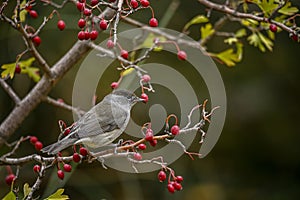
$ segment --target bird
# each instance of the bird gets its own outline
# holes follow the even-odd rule
[[[144,99],[137,97],[133,92],[126,90],[117,90],[111,93],[104,97],[102,101],[94,106],[87,112],[76,122],[70,127],[70,133],[65,137],[55,143],[52,144],[41,149],[42,152],[50,155],[54,155],[66,148],[73,145],[82,144],[88,147],[93,148],[97,148],[105,146],[110,144],[117,138],[121,135],[127,126],[130,118],[130,112],[132,107],[138,102],[143,102]]]

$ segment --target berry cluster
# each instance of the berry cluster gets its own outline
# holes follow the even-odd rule
[[[173,192],[178,191],[182,190],[182,186],[181,184],[183,180],[183,177],[181,176],[175,176],[173,170],[169,169],[170,171],[170,175],[168,181],[167,188],[170,193],[175,193]],[[158,174],[158,179],[160,182],[164,182],[167,178],[167,174],[166,174],[165,170],[160,170]],[[171,178],[172,176],[172,180]]]
[[[37,137],[35,136],[30,136],[30,143],[34,145],[36,150],[39,151],[43,148],[43,143],[39,141]]]
[[[151,129],[151,125],[152,124],[148,123],[148,127],[146,128],[145,139],[145,140],[149,142],[151,146],[155,147],[157,144],[157,140],[155,139],[154,138],[153,130]]]

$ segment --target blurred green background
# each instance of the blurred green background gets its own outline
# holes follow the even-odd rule
[[[276,42],[273,52],[262,53],[252,46],[246,45],[243,61],[232,68],[218,64],[226,88],[228,108],[225,126],[218,142],[213,150],[207,157],[193,161],[187,156],[183,156],[170,166],[179,174],[184,177],[183,190],[172,195],[168,193],[165,183],[159,183],[156,178],[157,172],[142,174],[126,174],[112,169],[104,170],[99,163],[79,165],[74,171],[64,187],[67,194],[73,199],[193,199],[211,200],[234,199],[298,199],[300,194],[300,174],[299,143],[300,139],[298,123],[300,122],[300,97],[299,60],[300,46],[289,38],[287,33],[281,33],[276,36]],[[42,43],[39,49],[44,57],[53,64],[70,48],[77,38],[77,21],[80,16],[75,7],[70,4],[60,13],[67,25],[67,29],[62,32],[58,31],[56,27],[57,18],[51,21],[41,33]],[[30,115],[10,140],[16,139],[23,135],[36,135],[45,144],[49,144],[56,140],[58,132],[57,120],[62,119],[68,123],[72,124],[72,116],[69,112],[41,103]],[[0,64],[14,62],[16,55],[24,49],[22,41],[17,32],[0,21]],[[165,27],[180,31],[190,19],[205,9],[195,1],[180,1],[180,5]],[[66,102],[71,103],[73,82],[80,62],[57,85],[49,95],[55,98],[63,98]],[[35,85],[24,75],[18,75],[12,80],[8,81],[15,89],[17,93],[23,96]],[[109,84],[118,79],[118,74],[113,66],[97,92],[99,99],[111,91]],[[0,121],[4,120],[13,106],[6,93],[1,88],[0,93]],[[35,175],[32,170],[34,163],[23,166],[17,183],[21,186],[25,180],[30,184],[34,182]],[[171,1],[151,1],[157,18],[161,20]],[[5,167],[0,167],[0,198],[9,191],[9,187],[5,184],[4,179],[6,172]],[[150,16],[150,10],[144,10],[133,16],[146,24]],[[227,47],[220,44],[220,40],[216,39],[209,42],[209,48],[217,52]],[[24,144],[17,155],[20,156],[35,152],[31,144]],[[195,40],[199,39],[199,25],[191,28],[191,35]],[[50,14],[50,10],[38,4],[37,9],[41,16]],[[50,170],[39,194],[42,196],[51,175]],[[29,20],[30,24],[37,27],[42,18],[35,20]],[[201,100],[208,98],[206,93],[199,96]],[[55,187],[62,183],[55,178]],[[217,13],[212,12],[212,17],[218,17]],[[299,8],[300,3],[293,1]],[[7,149],[1,148],[1,154]],[[166,59],[162,56],[158,59]]]

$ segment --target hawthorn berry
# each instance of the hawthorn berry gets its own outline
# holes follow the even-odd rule
[[[61,31],[65,29],[65,22],[63,20],[59,20],[57,24],[57,26]]]
[[[157,27],[158,25],[158,20],[157,19],[153,17],[153,19],[152,17],[149,21],[149,25],[152,27]]]
[[[84,40],[85,38],[85,32],[84,31],[80,31],[78,34],[78,39],[80,40]]]
[[[111,84],[111,88],[114,89],[118,88],[119,84],[118,82],[114,82],[112,83]]]
[[[187,58],[187,55],[185,51],[180,50],[179,52],[178,50],[177,56],[179,60],[183,60],[184,62]]]
[[[180,130],[179,126],[177,125],[173,125],[171,129],[171,131],[172,135],[176,135],[179,134]]]
[[[133,9],[136,9],[139,5],[137,1],[135,0],[131,0],[130,2],[130,6],[131,5]]]
[[[15,67],[15,69],[14,73],[18,74],[21,73],[21,68],[19,64],[18,63]]]
[[[134,152],[134,159],[137,160],[142,160],[142,155],[140,153],[136,152],[135,154]]]
[[[293,33],[291,37],[294,41],[298,42],[298,35],[294,34]]]
[[[29,12],[32,8],[32,7],[33,6],[29,5],[25,7],[25,10]]]
[[[182,190],[182,185],[181,184],[177,182],[173,182],[173,187],[176,189],[174,190],[180,191],[178,190]]]
[[[72,131],[68,128],[66,128],[64,131],[64,135],[66,136]]]
[[[77,2],[76,6],[79,11],[83,11],[84,9],[84,3]]]
[[[154,140],[149,141],[150,145],[153,147],[155,147],[157,144],[157,140],[156,139]]]
[[[40,172],[40,166],[38,165],[34,165],[33,170],[33,171],[37,173]]]
[[[63,167],[65,172],[71,172],[72,168],[72,166],[68,164],[64,164]]]
[[[275,33],[277,32],[277,26],[274,24],[270,24],[269,28],[270,30],[271,31]]]
[[[174,193],[175,191],[175,189],[173,185],[173,182],[172,182],[168,184],[167,187],[167,188],[170,193]]]
[[[35,46],[39,46],[41,42],[42,42],[40,37],[39,36],[35,36],[32,40],[35,45]]]
[[[152,129],[147,129],[145,136],[145,140],[150,142],[153,141],[153,135],[154,137]]]
[[[16,176],[14,174],[10,174],[6,176],[5,180],[6,184],[11,185],[14,180],[15,180]]]
[[[84,15],[86,16],[90,16],[92,12],[91,11],[90,9],[86,8],[85,8],[83,12]]]
[[[39,139],[35,136],[30,136],[30,143],[35,144],[38,140]]]
[[[143,7],[148,7],[150,4],[148,0],[141,0],[140,2]]]
[[[128,54],[129,56],[128,51],[124,50],[121,50],[120,55],[121,53],[121,57],[125,58],[123,59],[128,59]]]
[[[84,28],[86,24],[86,21],[85,20],[81,18],[81,19],[78,20],[78,24],[79,28]]]
[[[158,179],[161,183],[162,182],[167,179],[165,178],[167,177],[165,172],[162,170],[158,173]]]
[[[100,29],[105,30],[106,30],[108,25],[107,26],[107,21],[103,19],[100,21],[99,27],[100,25]]]
[[[73,156],[73,161],[77,163],[80,162],[81,158],[79,154],[78,153],[74,153]]]
[[[139,144],[138,147],[140,150],[145,150],[146,149],[146,145],[143,143],[141,144]]]
[[[183,177],[181,176],[176,176],[175,181],[179,183],[181,183],[183,181]]]
[[[64,172],[62,170],[58,170],[57,173],[58,179],[59,177],[62,181],[64,178]]]
[[[85,35],[84,39],[86,40],[90,39],[90,32],[89,31],[85,31],[84,34],[85,34],[84,37]]]
[[[109,39],[106,44],[107,48],[111,49],[112,48],[114,47],[114,44],[112,40],[110,39]]]
[[[91,6],[94,6],[98,4],[98,0],[91,0],[91,3],[90,1]]]
[[[147,103],[149,99],[148,95],[146,93],[143,93],[142,92],[141,97],[144,101],[144,103]]]
[[[82,156],[86,156],[88,153],[87,149],[85,147],[81,147],[79,150],[79,151]]]
[[[29,13],[29,15],[33,18],[38,18],[38,13],[34,10],[30,10]]]
[[[43,148],[43,144],[39,141],[38,140],[35,144],[35,148],[38,152],[39,151]]]
[[[92,40],[96,40],[98,36],[98,32],[96,30],[92,30],[90,33],[90,39]]]
[[[151,79],[152,78],[148,75],[146,74],[142,76],[142,80],[145,82],[149,82]]]

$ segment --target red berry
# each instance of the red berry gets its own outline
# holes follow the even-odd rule
[[[84,40],[85,38],[85,32],[84,31],[80,31],[78,34],[78,39],[80,40]]]
[[[153,141],[153,135],[154,137],[152,129],[147,129],[145,136],[145,140],[150,142]]]
[[[269,28],[270,30],[271,31],[275,33],[276,31],[277,33],[277,26],[274,24],[270,24]]]
[[[15,67],[15,69],[14,73],[18,74],[21,73],[21,68],[19,64],[18,63]]]
[[[157,140],[151,140],[150,143],[151,146],[155,147],[157,144]]]
[[[183,177],[181,176],[176,176],[175,181],[179,183],[181,183],[183,181]]]
[[[86,16],[90,16],[92,12],[91,11],[90,9],[86,8],[85,8],[83,12],[84,15]]]
[[[109,39],[106,44],[107,48],[111,49],[112,47],[113,49],[114,45],[113,41]]]
[[[66,136],[72,131],[68,128],[66,128],[64,131],[64,135]]]
[[[33,6],[29,5],[25,7],[25,10],[29,12],[32,8],[32,7]]]
[[[91,6],[94,6],[98,4],[98,0],[91,0],[91,4],[90,2]]]
[[[121,50],[120,55],[121,53],[121,57],[125,58],[123,59],[128,59],[128,54],[129,56],[128,51],[124,50]]]
[[[38,140],[35,144],[35,148],[38,152],[39,151],[43,148],[43,144],[39,141]]]
[[[74,153],[73,156],[73,161],[77,163],[80,162],[81,158],[79,154],[78,153]]]
[[[178,125],[174,125],[173,127],[172,125],[171,131],[172,135],[175,135],[179,134],[180,130],[179,126]]]
[[[111,88],[114,89],[118,88],[119,84],[118,82],[114,82],[112,83],[111,84]]]
[[[98,32],[95,30],[94,30],[90,32],[90,39],[92,40],[96,40],[98,36]]]
[[[29,13],[29,15],[33,18],[37,18],[38,17],[38,13],[34,10],[30,10]]]
[[[176,192],[175,191],[175,189],[173,185],[173,182],[169,183],[167,187],[169,192],[172,193]]]
[[[295,41],[298,42],[298,35],[294,34],[290,37]]]
[[[100,25],[100,29],[105,30],[106,30],[108,25],[107,26],[107,21],[103,19],[100,21],[99,27]]]
[[[84,9],[84,3],[77,2],[77,5],[76,3],[77,8],[79,11],[83,11]]]
[[[71,172],[72,168],[72,166],[68,164],[64,164],[63,167],[65,172]]]
[[[160,182],[164,182],[162,181],[166,180],[166,174],[162,169],[158,174],[158,179]]]
[[[88,153],[87,149],[83,147],[82,146],[79,150],[79,151],[82,156],[86,156]]]
[[[134,159],[137,160],[142,160],[142,155],[140,153],[136,152],[135,154],[134,152]]]
[[[144,99],[144,103],[147,103],[149,99],[148,95],[144,93],[142,93],[141,96],[142,99]]]
[[[152,78],[148,75],[146,74],[142,76],[142,80],[145,82],[149,82],[151,79]]]
[[[176,188],[174,189],[178,191],[182,190],[182,185],[181,184],[177,182],[173,182],[173,187]]]
[[[57,24],[57,26],[61,31],[65,29],[65,22],[63,20],[59,20]]]
[[[33,144],[35,144],[38,140],[39,139],[35,136],[31,136],[30,138],[30,142]]]
[[[85,35],[84,39],[86,40],[90,39],[90,32],[86,31],[83,33],[85,34],[84,37]]]
[[[62,170],[58,170],[57,173],[58,179],[59,177],[62,181],[64,178],[64,172]]]
[[[78,24],[79,28],[84,28],[86,24],[86,21],[85,20],[81,18],[81,19],[78,20]]]
[[[139,144],[138,147],[140,150],[145,150],[146,149],[146,145],[142,143],[143,144]]]
[[[139,6],[137,1],[135,0],[131,0],[130,3],[130,5],[133,6],[131,7],[135,9]]]
[[[158,20],[157,19],[153,17],[153,19],[152,17],[149,21],[149,25],[152,27],[157,27],[158,25]]]
[[[5,180],[6,184],[11,185],[14,180],[15,180],[16,176],[14,174],[10,174],[6,176]]]
[[[39,46],[41,42],[41,38],[39,36],[35,36],[32,40],[35,45],[35,46]]]
[[[178,51],[177,56],[179,60],[184,60],[182,61],[186,60],[187,56],[185,51]]]
[[[148,7],[150,4],[148,0],[141,0],[140,2],[143,7]]]
[[[36,171],[36,173],[40,172],[40,166],[38,165],[34,165],[33,169],[35,173]]]

